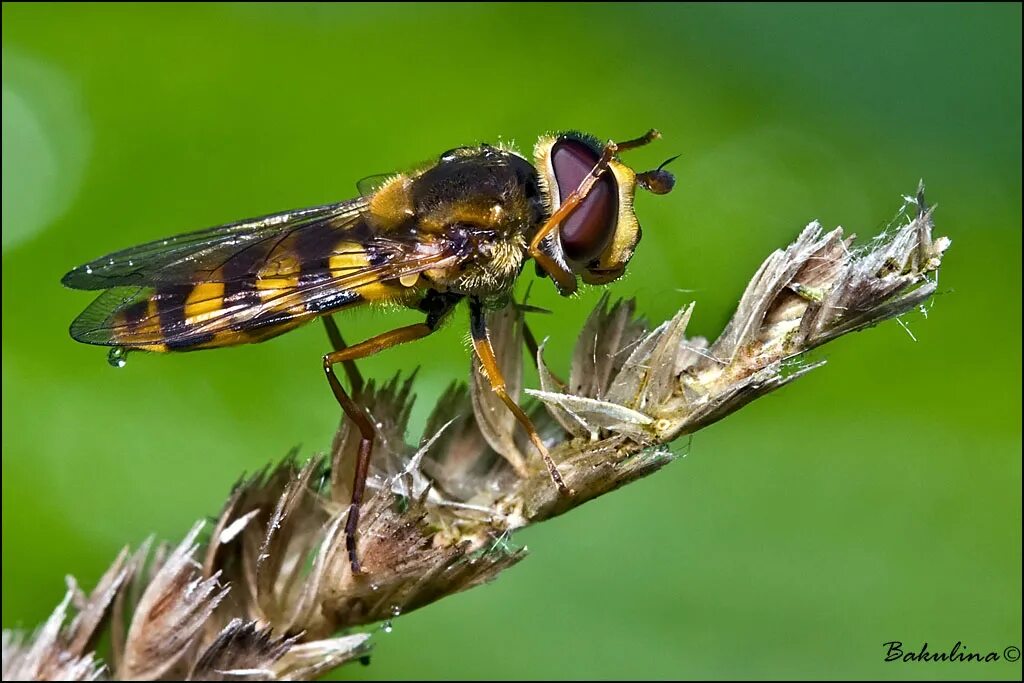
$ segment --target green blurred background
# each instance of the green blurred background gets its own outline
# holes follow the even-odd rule
[[[348,197],[360,177],[406,167],[461,143],[514,139],[527,151],[539,133],[573,127],[620,139],[658,126],[665,140],[629,156],[641,168],[680,152],[676,193],[637,200],[645,238],[616,295],[636,295],[649,318],[662,321],[692,299],[698,301],[691,332],[716,335],[759,261],[815,218],[869,236],[881,229],[923,176],[940,232],[954,239],[933,305],[903,318],[917,342],[895,322],[840,340],[815,354],[829,365],[695,436],[684,458],[656,475],[516,537],[533,555],[495,583],[398,618],[393,633],[379,633],[371,666],[343,670],[342,677],[1021,677],[1021,664],[885,664],[883,641],[985,652],[1021,642],[1021,6],[311,5],[43,6],[3,4],[3,626],[31,627],[43,619],[63,594],[66,572],[91,586],[121,546],[153,534],[177,540],[195,519],[217,510],[234,480],[300,443],[307,454],[327,447],[339,414],[318,367],[324,332],[314,325],[263,345],[174,357],[133,357],[124,371],[108,367],[103,350],[71,342],[66,326],[91,297],[60,288],[67,268],[117,248],[228,220]],[[365,372],[379,378],[429,359],[420,376],[417,427],[447,380],[468,375],[462,316],[441,335],[364,363]],[[555,368],[566,366],[576,330],[600,292],[564,301],[543,285],[532,298],[558,315],[535,320]],[[363,338],[409,316],[363,311],[343,318],[347,338]]]

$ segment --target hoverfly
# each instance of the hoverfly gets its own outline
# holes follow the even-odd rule
[[[603,145],[591,136],[575,133],[544,136],[536,143],[533,163],[510,149],[485,144],[451,149],[422,169],[393,175],[359,198],[311,208],[287,211],[176,236],[120,251],[70,270],[61,282],[72,289],[105,290],[70,326],[70,335],[79,342],[111,346],[111,363],[120,363],[127,351],[167,352],[206,349],[267,340],[319,317],[324,323],[334,350],[322,357],[322,369],[341,408],[358,428],[361,438],[346,528],[346,546],[353,572],[360,572],[355,536],[375,434],[373,423],[339,381],[333,367],[342,364],[357,396],[363,381],[353,361],[435,332],[460,300],[468,299],[473,348],[493,389],[528,434],[560,492],[570,494],[529,417],[508,394],[487,332],[485,310],[506,302],[528,258],[534,259],[538,275],[550,277],[562,296],[576,292],[579,278],[590,284],[607,284],[622,275],[642,234],[632,206],[637,186],[660,195],[671,191],[675,178],[662,167],[638,174],[619,160],[618,153],[650,143],[661,135],[653,129],[638,139]],[[399,304],[425,313],[425,322],[395,329],[347,347],[330,314],[369,303]]]

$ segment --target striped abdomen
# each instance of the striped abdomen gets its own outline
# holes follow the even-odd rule
[[[190,272],[193,283],[161,283],[161,273],[154,273],[152,286],[117,286],[105,292],[71,326],[71,335],[79,341],[162,352],[219,347],[261,341],[290,330],[318,316],[368,302],[398,301],[402,304],[417,297],[416,289],[401,284],[409,279],[395,277],[395,267],[402,264],[403,254],[394,243],[389,249],[357,229],[340,231],[326,224],[276,235],[271,239],[245,244],[211,267]]]

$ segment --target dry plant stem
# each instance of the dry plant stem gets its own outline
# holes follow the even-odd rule
[[[601,301],[581,332],[566,385],[556,380],[543,361],[543,344],[536,354],[542,389],[526,392],[537,399],[531,416],[574,497],[559,495],[539,457],[474,362],[470,386],[454,385],[440,398],[419,447],[406,444],[405,436],[412,400],[412,378],[364,386],[357,396],[379,428],[379,445],[359,528],[359,551],[365,575],[353,576],[345,550],[343,533],[359,436],[349,421],[342,421],[330,454],[299,463],[293,455],[275,467],[240,482],[202,540],[199,523],[176,548],[124,550],[88,597],[70,579],[67,595],[47,622],[33,634],[3,632],[3,679],[91,678],[268,680],[310,678],[365,654],[367,634],[337,635],[345,629],[390,618],[492,579],[526,555],[508,543],[510,531],[549,518],[658,469],[676,457],[665,445],[722,418],[820,365],[804,365],[800,355],[832,339],[915,309],[935,291],[937,271],[949,239],[932,237],[932,214],[920,193],[906,202],[893,228],[863,248],[855,248],[840,228],[827,233],[811,222],[792,245],[769,256],[750,282],[729,325],[715,342],[685,336],[693,305],[653,329],[635,315],[635,303]],[[489,312],[488,324],[512,399],[518,399],[522,385],[523,306]],[[109,632],[110,651],[101,655],[93,650],[103,630]]]

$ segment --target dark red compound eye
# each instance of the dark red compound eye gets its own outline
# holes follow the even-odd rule
[[[618,214],[618,194],[616,181],[610,171],[604,172],[580,204],[561,225],[560,236],[566,258],[579,263],[588,263],[601,255],[611,242],[614,235]],[[571,139],[562,139],[554,144],[551,154],[551,162],[561,202],[565,200],[580,184],[592,170],[600,158],[600,154],[582,141]]]

